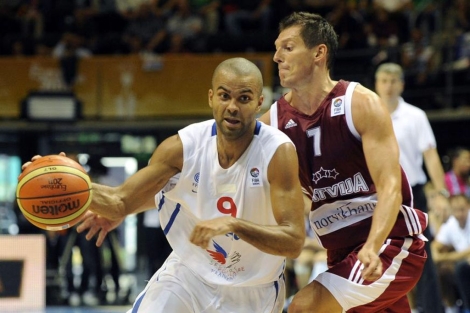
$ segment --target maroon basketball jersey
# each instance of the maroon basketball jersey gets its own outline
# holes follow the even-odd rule
[[[365,242],[370,228],[372,214],[377,203],[376,190],[367,167],[360,136],[354,126],[351,113],[351,99],[356,84],[340,80],[312,115],[303,114],[292,107],[283,97],[271,106],[271,125],[278,128],[289,136],[296,146],[300,167],[300,178],[303,191],[311,198],[313,203],[310,215],[310,224],[324,247],[328,249],[339,249],[356,246]],[[411,188],[402,170],[402,184],[403,204],[400,215],[392,231],[391,237],[421,234],[427,223],[427,218],[422,212],[411,208],[412,204]]]

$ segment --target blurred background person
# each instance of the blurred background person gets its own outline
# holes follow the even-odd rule
[[[191,52],[202,51],[204,48],[203,38],[201,37],[203,29],[203,19],[195,13],[191,11],[188,0],[176,0],[174,13],[168,18],[166,27],[169,37],[170,43],[169,52],[179,53],[182,52]]]
[[[432,244],[435,262],[439,265],[439,269],[442,286],[445,291],[446,301],[448,308],[447,312],[458,313],[459,311],[456,304],[458,298],[462,299],[464,308],[463,313],[470,313],[470,214],[469,216],[470,205],[469,198],[461,194],[450,197],[451,214],[452,214],[439,230],[435,239]]]
[[[266,33],[271,29],[271,17],[272,15],[271,0],[224,0],[223,5],[225,17],[224,21],[225,29],[230,35],[237,36],[241,36],[249,30],[254,30]]]
[[[450,154],[451,164],[451,168],[445,175],[445,180],[447,188],[451,195],[463,194],[470,198],[470,150],[465,147],[456,147]]]
[[[403,70],[400,65],[393,63],[383,63],[377,68],[375,76],[375,89],[381,99],[387,107],[392,119],[393,127],[400,149],[400,162],[412,188],[414,207],[428,213],[427,200],[423,188],[428,179],[423,168],[423,159],[427,171],[434,186],[437,190],[448,196],[444,181],[444,172],[437,149],[436,141],[431,127],[425,112],[417,107],[405,102],[401,95],[404,89],[404,79]],[[431,313],[436,312],[441,313],[443,309],[437,274],[434,264],[429,243],[426,243],[426,250],[428,257],[421,277],[414,290],[414,301],[410,301],[419,312]],[[428,227],[423,234],[431,241],[432,236]]]
[[[220,0],[189,0],[189,4],[192,11],[202,17],[203,21],[203,33],[212,35],[215,34],[219,31],[220,11],[219,13],[220,5]]]
[[[139,53],[143,52],[158,53],[168,52],[168,34],[165,26],[166,20],[162,15],[157,15],[155,10],[151,3],[142,3],[138,8],[134,16],[130,17],[127,26],[123,32],[122,36],[123,52],[126,53]]]

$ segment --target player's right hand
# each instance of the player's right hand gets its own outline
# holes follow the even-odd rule
[[[77,228],[77,232],[80,233],[88,229],[88,233],[86,235],[86,239],[91,240],[98,233],[98,237],[96,242],[96,246],[101,246],[105,239],[108,233],[116,228],[123,222],[125,218],[118,220],[112,220],[108,219],[90,211],[87,211],[84,216]]]
[[[42,157],[42,155],[36,155],[31,158],[31,161],[26,162],[22,165],[21,169],[23,170],[33,162],[38,159]],[[65,156],[67,155],[63,152],[60,152],[59,155],[61,156]]]

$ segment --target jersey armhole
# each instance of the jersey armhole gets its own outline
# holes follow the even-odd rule
[[[346,90],[345,97],[345,115],[347,124],[350,131],[359,141],[361,141],[361,137],[354,125],[352,115],[352,97],[355,87],[359,84],[355,82],[350,82]]]
[[[277,101],[273,103],[270,108],[270,125],[276,128],[277,130],[278,126],[278,108]]]

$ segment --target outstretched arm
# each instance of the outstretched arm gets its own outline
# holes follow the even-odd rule
[[[86,239],[91,240],[97,234],[96,246],[101,246],[108,233],[113,230],[117,228],[125,219],[125,217],[117,220],[112,220],[99,215],[90,211],[87,211],[82,219],[76,229],[79,234],[87,230]],[[150,198],[142,207],[150,207],[154,208],[156,206],[154,198]]]
[[[119,220],[128,215],[154,208],[155,206],[152,200],[157,192],[163,188],[170,178],[182,169],[183,157],[183,149],[179,136],[175,135],[162,142],[157,148],[153,154],[149,165],[143,168],[129,178],[121,185],[116,187],[111,187],[98,184],[93,184],[93,199],[89,209],[98,214],[111,220]]]
[[[278,225],[261,225],[245,220],[232,217],[223,217],[199,223],[195,228],[190,238],[191,242],[206,249],[210,239],[215,236],[232,232],[242,239],[264,252],[271,254],[295,258],[300,254],[305,240],[304,205],[298,173],[298,161],[294,146],[290,143],[285,143],[278,148],[271,161],[268,170],[268,177],[271,189],[271,201],[273,208],[273,213]]]
[[[361,86],[357,86],[353,95],[352,104],[352,116],[354,124],[362,139],[363,148],[368,168],[377,190],[378,202],[373,215],[371,228],[367,239],[358,256],[364,267],[362,274],[364,279],[374,280],[382,275],[382,265],[378,256],[379,250],[385,241],[396,221],[402,201],[401,186],[401,169],[399,163],[399,148],[394,134],[390,117],[384,105],[375,93]]]

